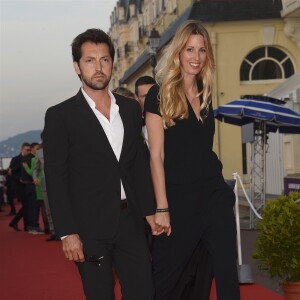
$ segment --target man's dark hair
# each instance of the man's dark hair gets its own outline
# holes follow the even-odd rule
[[[135,94],[138,95],[138,87],[142,85],[151,84],[155,84],[156,82],[154,78],[150,76],[143,76],[141,77],[140,77],[136,80],[135,85]]]
[[[30,147],[31,146],[28,142],[24,142],[21,147],[22,150],[24,147]]]
[[[82,33],[77,36],[73,41],[71,45],[72,49],[72,51],[73,61],[79,63],[82,54],[81,51],[81,47],[83,43],[87,42],[91,42],[97,44],[103,43],[107,44],[109,48],[109,52],[112,59],[112,61],[114,61],[115,49],[110,37],[103,31],[101,29],[97,29],[93,28],[94,29],[89,29]]]
[[[112,92],[122,95],[126,97],[136,99],[136,95],[131,91],[127,88],[121,86],[116,88],[112,91]]]

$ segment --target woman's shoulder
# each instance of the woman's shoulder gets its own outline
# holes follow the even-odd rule
[[[153,113],[160,114],[159,111],[159,86],[160,85],[156,84],[152,86],[148,92],[146,97],[145,100],[144,108],[145,112],[149,112]]]

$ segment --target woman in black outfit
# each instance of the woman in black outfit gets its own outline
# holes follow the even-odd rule
[[[214,120],[211,96],[214,67],[214,60],[210,40],[206,29],[197,21],[190,20],[183,23],[164,52],[157,67],[157,75],[156,79],[159,84],[152,87],[148,93],[145,103],[146,122],[149,138],[149,146],[151,157],[150,164],[157,205],[157,211],[155,217],[156,224],[164,230],[165,234],[154,237],[153,250],[153,273],[156,291],[156,300],[173,300],[174,292],[178,286],[188,264],[195,253],[203,243],[208,252],[205,257],[202,277],[209,277],[206,281],[210,283],[210,271],[206,262],[209,260],[216,281],[218,300],[240,300],[236,261],[236,230],[233,209],[235,198],[233,191],[227,186],[222,175],[222,165],[213,151]],[[202,293],[208,299],[209,291]],[[203,288],[209,289],[210,285],[205,284]],[[201,271],[201,265],[197,269]]]

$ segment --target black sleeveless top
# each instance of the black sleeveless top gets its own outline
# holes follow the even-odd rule
[[[198,120],[188,100],[186,100],[188,104],[189,114],[188,119],[175,119],[175,125],[164,130],[164,166],[166,183],[178,184],[187,183],[194,183],[207,180],[217,176],[222,176],[222,165],[217,156],[212,150],[213,144],[213,140],[215,129],[213,110],[212,105],[209,106],[209,113],[207,117],[203,119],[205,121]],[[154,85],[149,91],[145,100],[145,112],[149,112],[161,116],[159,109],[159,102],[158,97],[159,89],[159,85]],[[197,88],[201,90],[201,86]]]

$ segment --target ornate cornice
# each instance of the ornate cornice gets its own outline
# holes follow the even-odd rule
[[[286,35],[288,37],[294,42],[296,43],[300,51],[300,19],[288,18],[286,18],[284,19],[285,23],[284,32]]]
[[[284,32],[292,41],[296,43],[300,51],[300,0],[282,0],[283,10],[282,8],[281,15],[285,23]]]

